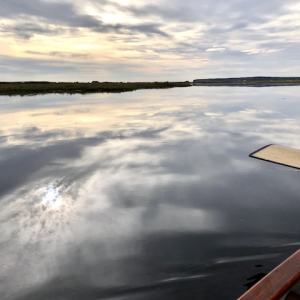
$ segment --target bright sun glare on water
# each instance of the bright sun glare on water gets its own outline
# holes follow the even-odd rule
[[[61,197],[60,197],[58,188],[52,187],[53,186],[49,186],[45,188],[44,195],[42,200],[42,204],[47,207],[57,208],[58,207],[61,205]]]

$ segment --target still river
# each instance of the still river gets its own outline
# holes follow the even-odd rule
[[[300,122],[299,87],[191,87],[162,90],[149,90],[118,94],[58,95],[0,97],[0,299],[21,300],[71,300],[75,299],[158,300],[235,299],[245,291],[250,278],[263,276],[300,246],[300,173],[296,170],[249,158],[249,153],[267,144],[274,143],[300,148]]]

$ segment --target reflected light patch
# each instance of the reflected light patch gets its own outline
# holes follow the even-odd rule
[[[61,204],[62,202],[61,198],[59,194],[58,188],[52,187],[50,186],[45,188],[44,195],[42,201],[43,206],[48,207],[54,208],[58,208]]]

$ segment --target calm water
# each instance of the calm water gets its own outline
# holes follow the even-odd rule
[[[154,90],[120,94],[66,95],[52,95],[29,97],[0,97],[0,299],[60,300],[79,299],[153,300],[172,299],[234,299],[246,291],[247,278],[268,272],[281,261],[298,249],[300,242],[300,173],[292,169],[249,158],[249,153],[267,144],[274,143],[300,148],[300,122],[299,87],[248,88],[244,87],[193,87],[168,90]]]

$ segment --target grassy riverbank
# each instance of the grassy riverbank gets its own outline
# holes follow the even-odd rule
[[[114,93],[127,92],[142,89],[161,89],[179,87],[186,87],[191,86],[191,82],[136,82],[130,83],[116,82],[82,83],[71,83],[57,82],[59,83],[51,82],[16,82],[12,83],[6,82],[0,82],[0,95],[31,95],[53,93],[66,93],[71,94],[78,93],[82,94],[89,93]]]

